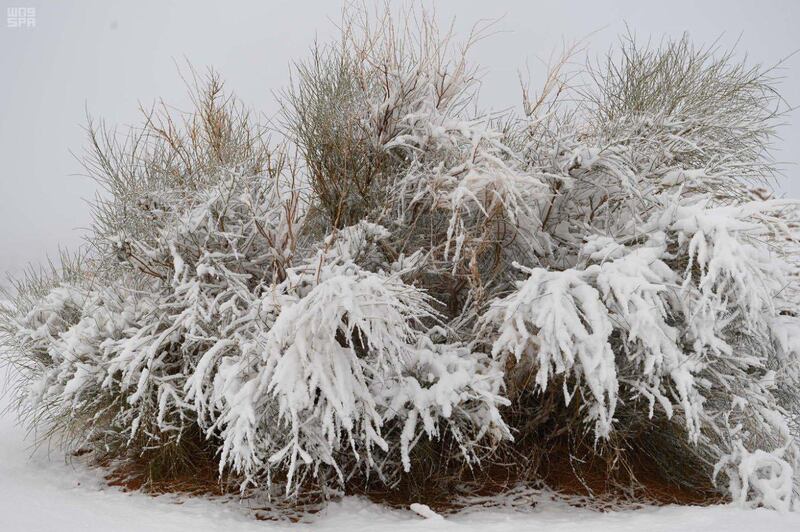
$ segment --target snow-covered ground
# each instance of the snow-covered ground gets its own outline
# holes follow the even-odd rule
[[[173,497],[152,497],[136,493],[126,493],[104,485],[99,474],[77,465],[67,464],[58,450],[41,449],[33,454],[23,432],[8,414],[0,418],[0,532],[59,531],[63,532],[126,531],[230,531],[314,530],[355,532],[378,530],[382,532],[421,530],[501,532],[535,530],[560,531],[742,531],[763,530],[771,532],[800,530],[800,513],[781,513],[765,510],[745,510],[724,506],[701,508],[676,506],[632,511],[601,513],[569,507],[560,503],[540,505],[529,512],[497,511],[473,511],[445,519],[426,519],[411,511],[388,510],[360,499],[352,498],[333,504],[310,524],[297,525],[255,520],[249,511],[235,503],[224,503],[200,499],[177,499]]]

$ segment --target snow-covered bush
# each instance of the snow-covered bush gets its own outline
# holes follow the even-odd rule
[[[741,503],[789,509],[798,492],[800,375],[797,202],[772,198],[762,186],[774,171],[767,151],[780,108],[767,71],[691,45],[686,39],[644,49],[627,40],[606,66],[590,68],[574,91],[555,70],[537,97],[524,90],[523,114],[475,112],[478,80],[465,57],[478,32],[462,48],[424,16],[416,27],[354,12],[339,42],[314,49],[312,60],[297,67],[293,86],[284,92],[279,144],[273,146],[213,74],[195,93],[196,110],[186,116],[155,108],[127,139],[93,126],[87,168],[102,186],[85,255],[18,283],[9,307],[0,309],[2,338],[18,376],[16,391],[20,413],[38,429],[95,452],[98,459],[160,481],[197,466],[198,456],[238,486],[296,495],[313,489],[370,492],[379,484],[419,498],[421,482],[465,488],[498,474],[524,481],[555,478],[540,465],[565,459],[578,480],[597,463],[604,464],[608,490],[645,487],[656,480],[694,492],[722,491]]]

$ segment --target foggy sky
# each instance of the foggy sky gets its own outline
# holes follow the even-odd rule
[[[227,86],[255,111],[271,117],[278,110],[273,93],[288,84],[289,61],[303,59],[316,36],[322,40],[334,34],[342,4],[332,1],[264,1],[260,2],[134,1],[37,2],[29,0],[0,0],[0,249],[0,272],[19,273],[26,263],[40,261],[63,247],[77,247],[90,216],[84,199],[94,196],[95,184],[81,175],[81,166],[71,153],[80,154],[85,144],[86,112],[111,124],[137,124],[139,103],[148,106],[160,97],[186,110],[186,90],[175,63],[188,60],[199,69],[212,65],[225,78]],[[542,62],[564,42],[584,39],[589,54],[603,55],[628,25],[640,38],[678,36],[687,30],[696,44],[709,43],[720,37],[723,47],[739,41],[736,49],[755,63],[772,64],[800,48],[800,1],[567,1],[443,0],[435,2],[436,14],[444,24],[456,16],[456,28],[463,35],[478,19],[499,19],[496,34],[480,43],[471,56],[484,72],[481,103],[484,108],[505,108],[519,103],[518,69],[528,66],[534,87],[545,71]],[[789,163],[781,189],[787,196],[800,197],[799,163],[800,113],[793,111],[783,129],[777,158]],[[799,54],[788,61],[780,91],[791,105],[800,105],[800,58]],[[7,7],[36,7],[36,28],[7,28]]]

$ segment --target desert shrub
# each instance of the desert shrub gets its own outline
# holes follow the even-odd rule
[[[315,47],[310,61],[295,66],[292,86],[282,94],[283,113],[275,144],[211,73],[194,88],[195,111],[181,115],[162,105],[147,112],[143,125],[126,136],[92,125],[87,170],[101,184],[85,254],[18,282],[0,316],[6,360],[15,366],[17,409],[33,426],[120,468],[159,481],[213,462],[225,483],[278,495],[402,492],[407,499],[439,501],[452,491],[502,490],[515,482],[543,481],[564,488],[563,469],[586,490],[646,498],[654,478],[707,499],[726,494],[744,504],[789,508],[797,494],[800,326],[797,285],[797,201],[773,199],[766,187],[775,172],[768,149],[783,108],[768,69],[748,66],[714,49],[695,49],[686,38],[646,48],[627,38],[605,63],[574,74],[555,70],[535,98],[525,88],[521,114],[476,112],[478,80],[466,57],[480,30],[460,46],[426,17],[397,21],[353,11],[339,41]]]

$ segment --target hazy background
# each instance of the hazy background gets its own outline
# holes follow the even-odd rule
[[[175,63],[188,59],[197,67],[214,66],[225,78],[228,86],[255,111],[271,116],[277,108],[272,92],[287,84],[289,61],[303,58],[316,36],[323,40],[332,35],[343,4],[335,1],[262,1],[258,2],[132,1],[39,2],[28,0],[0,0],[0,272],[17,273],[28,263],[56,253],[59,245],[74,247],[80,243],[80,229],[89,223],[85,199],[94,196],[94,183],[79,175],[82,169],[70,152],[78,154],[84,149],[86,112],[111,124],[136,124],[139,103],[149,105],[159,97],[186,109],[186,92]],[[690,33],[696,43],[709,43],[721,36],[721,44],[729,46],[739,40],[737,49],[755,62],[772,64],[800,48],[800,1],[568,1],[443,0],[428,3],[444,23],[456,16],[456,28],[464,33],[476,20],[501,18],[495,28],[500,32],[477,45],[472,58],[484,68],[483,106],[498,108],[519,104],[518,70],[527,64],[534,86],[545,71],[542,62],[564,42],[585,39],[589,54],[603,55],[628,25],[641,38]],[[800,197],[797,163],[800,159],[800,113],[794,111],[782,133],[778,157],[789,164],[781,190],[788,196]],[[800,54],[789,60],[784,70],[783,95],[792,105],[800,105]],[[36,7],[36,28],[22,29],[7,28],[7,7]]]

